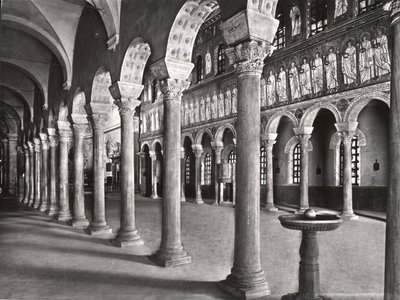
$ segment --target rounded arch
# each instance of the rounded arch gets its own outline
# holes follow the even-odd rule
[[[334,116],[336,123],[342,122],[341,121],[341,116],[339,111],[336,106],[331,103],[319,103],[314,105],[307,109],[301,119],[300,123],[300,127],[312,127],[315,119],[322,108],[330,111]]]
[[[225,129],[229,129],[233,134],[233,137],[236,138],[237,138],[237,134],[235,129],[233,125],[229,123],[223,125],[218,128],[216,133],[215,136],[215,141],[217,142],[221,142],[223,141],[223,137],[224,135]]]
[[[150,150],[152,151],[156,151],[156,148],[157,142],[160,146],[162,150],[163,148],[163,143],[161,139],[156,139],[152,142]]]
[[[211,131],[208,129],[203,129],[199,131],[196,135],[195,140],[195,144],[200,145],[202,144],[202,139],[204,135],[204,134],[208,134],[209,135],[211,140],[213,140],[213,136]]]
[[[283,112],[279,112],[273,115],[269,120],[266,127],[266,132],[269,133],[277,133],[278,128],[282,117],[286,117],[290,119],[293,124],[294,129],[295,128],[298,127],[298,121],[294,114],[291,112],[287,112],[281,111]]]
[[[228,162],[229,156],[232,151],[236,150],[236,146],[234,144],[230,144],[224,147],[226,148],[223,149],[221,157],[223,161]]]
[[[31,121],[33,121],[33,117],[34,113],[33,109],[33,105],[30,104],[24,93],[24,91],[18,91],[17,89],[10,85],[0,82],[0,88],[5,88],[11,91],[19,98],[17,99],[21,99],[23,101],[21,101],[24,107],[28,113],[28,115],[26,118]],[[22,120],[22,116],[20,116],[21,118]],[[22,124],[23,126],[23,121]]]
[[[202,24],[213,11],[219,7],[216,0],[187,0],[178,13],[171,28],[168,40],[166,52],[166,59],[169,59],[191,63],[194,42],[198,32]]]
[[[1,102],[0,109],[0,119],[2,119],[8,130],[8,133],[13,134],[18,134],[21,127],[21,120],[17,112],[13,107],[8,104],[4,102]]]
[[[112,96],[108,88],[112,85],[110,73],[108,72],[104,66],[100,66],[96,73],[93,80],[91,96],[91,103],[103,103],[110,104],[114,101],[113,100]]]
[[[150,55],[151,51],[149,44],[145,43],[142,38],[135,38],[128,47],[125,54],[121,69],[120,80],[126,82],[142,85],[143,75],[145,66]]]
[[[147,151],[151,151],[149,150],[151,149],[149,141],[143,141],[141,145],[141,151],[144,152],[146,151],[146,147],[147,147]]]
[[[294,137],[290,138],[285,146],[284,151],[286,155],[287,169],[287,176],[288,184],[292,184],[293,182],[293,153],[295,148],[299,143],[298,137],[296,136],[292,136]],[[313,151],[313,146],[310,140],[309,139],[308,146],[308,151]]]
[[[189,138],[191,142],[191,144],[195,144],[194,139],[191,133],[189,132],[184,132],[186,133],[182,133],[181,138],[181,146],[184,147],[184,143],[186,138]]]
[[[344,115],[344,121],[347,122],[357,122],[358,117],[363,108],[368,105],[368,103],[372,101],[373,100],[378,100],[384,102],[390,109],[390,96],[385,93],[381,92],[373,92],[363,95],[359,96],[354,99],[353,100],[347,109]]]

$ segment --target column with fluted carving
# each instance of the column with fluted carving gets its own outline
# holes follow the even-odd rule
[[[262,208],[267,211],[278,211],[274,204],[273,187],[273,152],[272,154],[273,146],[276,141],[277,134],[271,134],[261,135],[263,144],[265,148],[266,152],[266,197],[262,204]]]
[[[8,174],[9,182],[8,180],[9,192],[10,194],[15,195],[17,191],[16,189],[17,177],[17,145],[18,135],[16,134],[7,134],[8,142]]]
[[[32,206],[34,201],[35,185],[35,156],[34,143],[33,143],[30,141],[27,142],[29,149],[29,153],[30,167],[29,171],[30,175],[29,177],[30,181],[30,187],[29,192],[28,201],[27,205]]]
[[[105,217],[105,201],[104,178],[104,129],[107,116],[102,114],[92,114],[90,118],[93,130],[93,155],[94,189],[93,194],[94,198],[93,209],[93,219],[87,231],[92,235],[103,235],[112,233],[112,229],[107,225]]]
[[[49,204],[49,179],[48,175],[49,155],[49,143],[47,134],[43,133],[39,133],[42,147],[42,155],[41,160],[42,158],[42,163],[41,168],[42,166],[41,175],[41,201],[40,208],[39,208],[41,212],[45,212],[48,211],[50,205]]]
[[[71,221],[71,214],[69,202],[69,184],[68,180],[69,176],[68,159],[68,144],[72,139],[72,132],[69,123],[64,121],[57,121],[58,126],[59,138],[59,173],[58,171],[59,178],[58,183],[58,187],[59,195],[58,193],[59,204],[59,208],[57,216],[57,220],[62,221]]]
[[[154,199],[159,199],[158,195],[157,186],[157,173],[156,175],[157,169],[157,156],[155,151],[149,151],[150,156],[151,160],[151,177],[150,175],[152,182],[152,193],[151,198]]]
[[[48,212],[49,216],[53,216],[57,215],[59,208],[59,198],[57,194],[57,184],[58,154],[57,156],[58,149],[59,139],[55,128],[48,128],[49,137],[50,157],[49,164],[50,162],[50,170],[49,175],[50,173],[49,184],[49,210]]]
[[[163,191],[162,230],[162,235],[160,249],[150,257],[157,264],[163,266],[175,266],[190,263],[192,260],[191,256],[184,250],[181,240],[181,190],[180,186],[181,182],[181,168],[176,167],[180,165],[181,153],[181,107],[182,92],[188,87],[189,82],[183,80],[171,79],[166,79],[160,82],[164,98],[164,133],[163,144],[164,156]]]
[[[31,188],[30,183],[30,166],[29,151],[29,147],[26,143],[22,146],[24,147],[25,163],[25,168],[24,187],[24,195],[23,202],[24,204],[28,204],[30,189]]]
[[[34,197],[33,208],[38,209],[40,205],[41,199],[41,180],[42,156],[41,151],[42,153],[41,143],[39,138],[33,138],[34,144],[34,146],[35,172],[34,176],[35,180],[34,193]]]
[[[386,221],[386,242],[384,296],[384,300],[393,300],[400,299],[400,201],[400,170],[398,166],[400,159],[400,81],[399,83],[400,74],[400,0],[396,0],[388,3],[385,8],[391,3],[391,24],[392,58],[391,89],[390,118],[389,116],[389,178],[388,195],[386,211],[387,212]]]
[[[203,204],[204,202],[202,198],[201,183],[201,160],[203,152],[203,150],[202,145],[192,145],[192,148],[194,152],[195,158],[195,193],[196,191],[195,202],[198,204]]]
[[[311,138],[311,134],[313,130],[313,127],[301,127],[293,129],[295,133],[298,138],[300,145],[300,187],[299,185],[300,195],[298,213],[302,213],[309,208],[309,165],[309,139]]]
[[[211,205],[218,206],[219,204],[219,199],[223,201],[223,199],[220,199],[220,195],[219,193],[220,187],[220,183],[218,179],[219,175],[218,171],[218,167],[221,163],[222,157],[221,159],[223,147],[223,142],[219,141],[217,142],[211,142],[211,145],[214,152],[214,187],[215,191],[214,198],[214,203]]]
[[[140,236],[136,227],[135,212],[135,193],[134,170],[134,121],[135,109],[142,103],[138,100],[131,100],[138,98],[143,89],[142,85],[127,83],[118,81],[110,87],[110,92],[115,100],[115,104],[118,105],[121,119],[121,213],[120,228],[116,238],[112,241],[114,245],[121,247],[139,245],[144,243]]]

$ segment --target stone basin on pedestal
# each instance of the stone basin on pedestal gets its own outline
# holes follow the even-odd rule
[[[300,248],[300,255],[301,259],[299,269],[299,292],[283,296],[282,300],[325,300],[330,299],[320,295],[319,268],[318,259],[319,253],[316,235],[316,231],[331,231],[337,229],[342,221],[338,216],[327,214],[317,214],[313,209],[307,209],[304,214],[294,215],[286,215],[278,216],[282,226],[288,229],[302,231],[302,240]]]

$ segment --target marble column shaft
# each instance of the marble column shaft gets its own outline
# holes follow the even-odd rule
[[[72,226],[75,227],[86,228],[89,224],[89,223],[85,215],[84,190],[84,155],[83,151],[84,141],[84,135],[86,130],[88,126],[87,124],[73,124],[74,144],[74,194]]]
[[[221,158],[223,147],[223,143],[221,142],[213,142],[212,145],[214,152],[214,158],[215,156],[214,165],[214,186],[215,192],[214,201],[213,205],[218,206],[219,204],[219,191],[220,185],[219,180],[218,167],[221,163]],[[223,200],[222,198],[221,201]]]
[[[28,145],[24,145],[24,147],[25,153],[24,151],[25,159],[25,169],[24,188],[24,197],[23,202],[24,204],[28,204],[29,199],[30,187],[31,189],[30,182],[30,171],[31,165],[30,167],[29,149]]]
[[[158,199],[157,182],[157,176],[156,172],[157,168],[157,156],[155,152],[156,151],[150,151],[151,165],[151,171],[152,189],[152,193],[151,198],[154,199]]]
[[[202,198],[201,183],[201,160],[203,152],[203,150],[202,145],[192,145],[192,148],[194,152],[195,156],[195,193],[196,191],[195,202],[198,204],[203,204],[204,202]]]
[[[106,117],[105,115],[92,115],[91,118],[93,130],[93,149],[94,155],[93,160],[94,182],[94,189],[93,194],[94,198],[93,209],[93,219],[90,225],[89,229],[89,233],[93,235],[109,234],[113,233],[112,232],[111,228],[107,225],[105,217],[105,198],[104,175],[104,129],[105,125]]]
[[[49,182],[50,188],[49,193],[50,205],[48,214],[51,216],[57,215],[59,208],[59,198],[57,194],[57,174],[58,161],[57,157],[58,143],[58,137],[55,133],[55,129],[51,129],[51,134],[49,135],[50,157],[50,178]]]
[[[4,138],[6,139],[2,139],[4,153],[3,151],[3,159],[2,163],[3,165],[2,192],[3,194],[9,192],[9,147],[9,143],[8,139]]]
[[[50,205],[49,204],[49,187],[50,187],[48,174],[49,158],[49,145],[48,138],[47,134],[42,134],[41,132],[40,136],[42,145],[42,157],[41,184],[41,198],[40,211],[44,212],[48,210]]]
[[[268,139],[264,141],[263,142],[265,147],[266,153],[266,194],[265,203],[262,205],[264,210],[271,211],[275,211],[277,210],[274,204],[274,200],[273,189],[274,188],[273,181],[273,146],[277,140],[273,139]]]
[[[300,144],[300,155],[301,159],[300,166],[300,194],[299,211],[302,212],[309,208],[309,197],[308,193],[309,187],[309,140],[312,135],[306,134],[300,134],[298,136]]]
[[[353,211],[352,188],[352,158],[351,147],[352,139],[354,132],[343,133],[343,144],[344,148],[343,165],[343,210],[341,216],[346,219],[352,219],[356,217]]]
[[[389,126],[389,180],[387,206],[386,228],[385,269],[384,294],[384,300],[395,300],[400,299],[400,205],[400,171],[398,163],[400,159],[400,66],[400,0],[391,1],[391,31],[392,51],[391,96]]]
[[[123,100],[118,102],[121,121],[121,213],[120,228],[117,236],[113,243],[118,246],[122,247],[143,244],[136,228],[135,213],[135,193],[134,170],[134,118],[135,108],[140,105],[140,101],[136,100],[121,99]]]
[[[34,138],[34,150],[35,156],[34,154],[35,160],[35,174],[34,176],[35,180],[34,195],[34,199],[33,208],[38,209],[40,205],[41,199],[41,175],[42,161],[41,146],[40,139],[38,138]]]
[[[18,135],[16,134],[9,134],[7,135],[8,139],[8,165],[7,163],[8,171],[8,176],[9,180],[8,181],[9,193],[15,195],[17,191],[16,189],[17,177],[17,169],[18,171],[17,164],[17,145]]]
[[[35,186],[35,154],[34,145],[32,142],[28,142],[29,149],[30,169],[30,185],[28,201],[28,205],[32,206],[34,202]]]
[[[180,198],[181,169],[176,167],[179,166],[181,157],[181,111],[180,107],[181,103],[182,93],[188,86],[188,82],[180,80],[171,79],[167,79],[161,82],[161,87],[164,97],[164,146],[163,144],[165,167],[164,165],[163,188],[162,232],[161,244],[160,248],[151,258],[154,262],[162,266],[175,266],[190,263],[192,258],[183,248],[181,241],[181,203]]]
[[[71,130],[59,129],[59,182],[58,181],[59,187],[59,209],[57,219],[61,221],[67,221],[71,220],[71,215],[69,201],[69,185],[68,178],[69,174],[68,163],[68,142],[72,139],[72,134]]]
[[[181,151],[181,187],[181,202],[186,202],[185,189],[185,156],[185,150],[182,146]]]

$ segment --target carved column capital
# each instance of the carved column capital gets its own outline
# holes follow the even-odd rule
[[[34,150],[36,153],[40,153],[41,151],[41,143],[39,138],[33,138],[34,146]]]
[[[196,145],[192,145],[192,148],[196,158],[200,158],[201,157],[203,153],[203,149],[202,145],[198,144],[194,144]]]
[[[181,147],[181,159],[184,159],[185,157],[185,148],[183,147]]]
[[[88,125],[86,124],[73,124],[73,131],[74,135],[81,136],[83,136],[85,133],[88,127]]]
[[[91,124],[93,129],[95,130],[99,129],[100,130],[104,130],[106,123],[106,122],[108,119],[108,115],[104,114],[92,114],[88,116],[88,120],[89,120]]]
[[[141,101],[137,100],[132,100],[124,98],[117,100],[114,103],[118,106],[119,110],[119,113],[121,117],[127,116],[128,117],[133,117],[134,116],[136,107],[138,107],[141,103]]]
[[[24,147],[22,146],[17,146],[16,149],[17,153],[23,154],[24,152]]]
[[[71,141],[72,137],[72,132],[69,128],[69,130],[65,129],[59,129],[59,132],[60,142],[67,142]]]
[[[297,137],[301,146],[303,146],[307,147],[308,145],[309,140],[311,137],[311,135],[309,134],[300,134],[298,135],[297,136]]]
[[[27,143],[30,153],[33,153],[34,149],[34,144],[30,141],[27,142]]]
[[[18,139],[18,134],[9,134],[11,133],[7,134],[7,137],[9,141],[17,141]]]
[[[165,100],[175,100],[180,101],[183,91],[187,89],[189,87],[190,83],[190,82],[185,80],[173,79],[169,78],[161,81],[160,84],[161,90],[164,96],[165,96]]]
[[[155,151],[149,151],[149,153],[150,157],[153,162],[157,160],[157,156]]]
[[[42,150],[48,150],[49,148],[49,142],[47,134],[43,133],[41,133],[39,134],[42,146]]]

